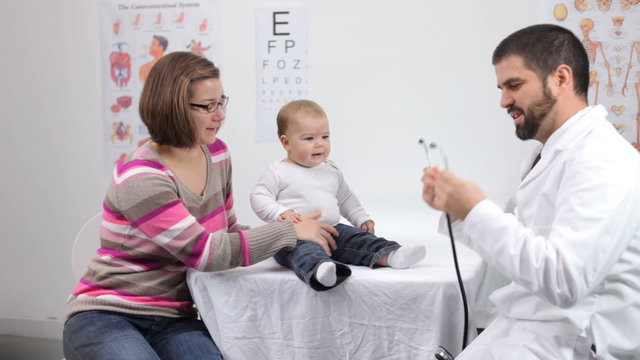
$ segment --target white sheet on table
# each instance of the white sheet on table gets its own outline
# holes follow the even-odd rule
[[[343,284],[329,291],[317,292],[299,280],[292,271],[280,266],[272,259],[250,267],[214,273],[190,272],[189,283],[195,300],[208,328],[226,360],[259,359],[419,359],[430,357],[438,345],[443,345],[454,354],[458,354],[462,341],[463,311],[447,238],[439,237],[427,241],[427,258],[411,268],[399,270],[384,268],[371,269],[352,265],[352,276]],[[458,255],[471,309],[482,272],[482,263],[479,257],[469,249],[459,245]],[[469,341],[475,336],[475,328],[471,318]],[[441,313],[443,308],[449,309],[448,313]]]

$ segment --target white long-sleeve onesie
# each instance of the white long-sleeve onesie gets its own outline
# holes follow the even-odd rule
[[[317,166],[308,168],[283,160],[269,165],[254,188],[250,196],[251,206],[259,218],[266,222],[274,222],[279,215],[290,209],[302,214],[306,214],[316,211],[321,211],[321,217],[317,220],[333,225],[337,224],[342,216],[348,220],[354,226],[358,227],[366,221],[371,219],[345,181],[341,172],[334,163],[328,160]]]

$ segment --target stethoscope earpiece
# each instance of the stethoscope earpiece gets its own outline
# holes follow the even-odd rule
[[[423,146],[426,155],[427,161],[427,166],[432,167],[433,165],[430,154],[431,150],[438,148],[439,150],[440,157],[443,163],[444,168],[448,170],[449,167],[447,158],[442,147],[437,144],[436,142],[432,142],[427,145],[426,140],[425,142],[424,138],[420,138],[418,142],[418,144]]]

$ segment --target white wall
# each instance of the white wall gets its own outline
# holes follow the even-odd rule
[[[543,21],[546,2],[524,1],[436,1],[306,0],[310,10],[310,87],[313,99],[325,107],[330,118],[333,143],[332,159],[342,167],[352,188],[373,208],[384,209],[383,199],[391,197],[419,199],[424,154],[417,144],[419,136],[439,142],[447,151],[452,169],[477,181],[490,197],[502,205],[518,183],[518,162],[531,146],[516,140],[510,118],[498,106],[499,97],[490,56],[500,39],[521,27]],[[4,0],[0,2],[0,99],[2,123],[0,150],[1,175],[0,180],[0,286],[0,333],[60,337],[66,298],[74,285],[69,256],[75,233],[90,216],[99,211],[107,181],[102,169],[99,1],[95,0]],[[254,144],[254,7],[265,2],[242,0],[221,0],[223,13],[221,70],[226,91],[231,95],[226,124],[220,135],[232,150],[237,211],[241,221],[252,226],[259,223],[248,206],[248,193],[266,164],[284,155],[278,144]],[[387,211],[402,212],[412,208],[397,205]],[[266,4],[299,3],[303,1],[271,1]]]

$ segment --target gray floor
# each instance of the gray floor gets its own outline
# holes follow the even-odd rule
[[[62,341],[53,339],[34,338],[17,336],[0,335],[0,360],[59,360],[63,358]]]

